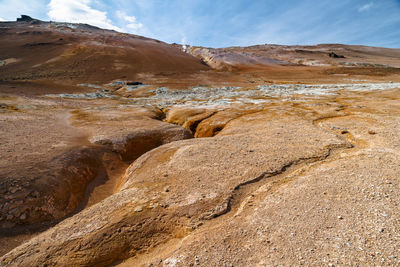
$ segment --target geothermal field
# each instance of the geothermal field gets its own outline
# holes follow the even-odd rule
[[[288,46],[268,44],[246,47],[211,48],[164,43],[160,41],[81,24],[49,22],[24,17],[17,22],[0,22],[0,266],[347,266],[399,266],[400,260],[400,49],[332,44],[309,46]]]

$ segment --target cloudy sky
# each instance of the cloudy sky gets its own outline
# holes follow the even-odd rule
[[[266,43],[283,44],[307,44],[330,43],[360,44],[367,45],[400,48],[400,0],[286,0],[282,1],[270,0],[114,0],[0,0],[0,20],[14,20],[21,14],[26,14],[39,19],[46,20],[87,23],[104,28],[147,36],[171,43],[173,42],[213,47],[240,46]]]

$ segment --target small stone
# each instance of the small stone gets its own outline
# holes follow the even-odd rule
[[[26,220],[27,217],[25,213],[23,213],[20,217],[21,220]]]
[[[139,206],[134,209],[135,212],[139,212],[143,211],[143,210],[142,206]]]
[[[8,190],[13,194],[16,193],[17,189],[18,188],[12,187]]]
[[[340,220],[342,220],[344,218],[341,216],[336,217]]]
[[[159,206],[159,204],[157,203],[152,203],[148,206],[151,208],[155,208]]]
[[[376,132],[372,130],[368,130],[368,134],[373,135],[377,134],[376,133]]]

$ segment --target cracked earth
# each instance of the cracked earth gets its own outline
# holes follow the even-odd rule
[[[33,143],[21,161],[32,160],[37,164],[27,170],[32,178],[22,183],[15,183],[26,175],[23,171],[9,172],[7,182],[14,184],[3,196],[3,214],[10,214],[1,221],[3,229],[12,229],[13,234],[0,240],[5,244],[11,239],[16,243],[29,240],[2,257],[2,265],[70,265],[173,266],[206,265],[222,266],[265,265],[305,265],[398,264],[398,206],[399,118],[398,89],[372,90],[342,90],[313,96],[289,95],[254,105],[238,105],[234,102],[226,105],[167,106],[163,108],[123,103],[119,100],[100,100],[89,107],[90,100],[62,100],[63,106],[53,109],[53,99],[30,100],[19,98],[3,98],[6,105],[17,108],[2,114],[3,122],[12,125],[15,134],[29,130],[32,135],[41,134],[46,127],[46,139],[39,143]],[[34,145],[48,151],[48,158],[36,159]],[[86,190],[74,181],[80,175],[86,178]],[[58,176],[50,186],[42,187],[43,180]],[[19,144],[8,141],[10,156]],[[41,118],[35,117],[34,127],[29,122],[40,110]],[[50,121],[59,127],[52,130],[46,126]],[[21,227],[28,222],[31,226],[29,233]],[[48,223],[50,217],[52,227],[41,233]],[[54,169],[60,169],[59,174],[54,174]],[[64,134],[59,136],[60,127]]]

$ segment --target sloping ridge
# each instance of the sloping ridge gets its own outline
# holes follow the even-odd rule
[[[139,36],[101,29],[83,24],[48,22],[33,20],[32,21],[0,22],[0,60],[6,64],[1,64],[0,80],[4,81],[15,80],[35,80],[42,79],[59,80],[68,79],[75,82],[84,81],[105,82],[126,77],[133,79],[140,73],[149,73],[154,74],[175,72],[188,74],[202,70],[207,70],[208,66],[204,65],[200,60],[164,42]]]
[[[192,55],[199,58],[213,68],[231,70],[243,66],[249,66],[256,67],[286,65],[313,66],[333,66],[362,67],[386,67],[399,68],[400,50],[380,47],[372,47],[356,45],[330,44],[309,45],[309,46],[294,45],[290,46],[284,45],[265,44],[246,47],[211,48],[194,46],[185,46],[181,49]]]

